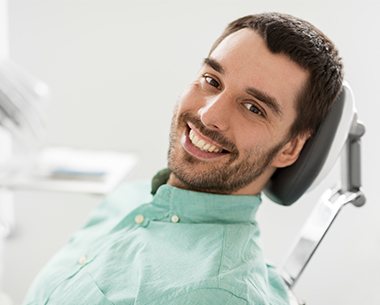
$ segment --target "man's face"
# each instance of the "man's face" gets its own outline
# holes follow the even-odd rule
[[[205,61],[196,79],[183,94],[174,114],[171,129],[169,155],[169,167],[172,171],[169,184],[193,190],[219,193],[252,194],[259,193],[276,168],[286,166],[295,161],[304,142],[288,138],[290,128],[296,117],[295,103],[298,95],[307,81],[308,73],[283,54],[271,54],[262,38],[254,30],[242,29],[228,36],[220,43]]]

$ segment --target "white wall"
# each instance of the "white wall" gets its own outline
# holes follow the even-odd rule
[[[0,0],[0,52],[0,59],[6,58],[9,54],[9,43],[8,24],[8,10],[7,1],[5,0]]]
[[[293,14],[311,21],[335,41],[346,63],[346,77],[350,82],[356,95],[358,111],[368,130],[363,142],[363,181],[369,204],[360,209],[349,207],[342,213],[297,286],[298,295],[307,300],[309,305],[332,304],[356,305],[361,304],[374,305],[380,303],[380,298],[377,289],[380,283],[380,224],[377,220],[380,210],[375,194],[379,165],[377,161],[379,124],[377,118],[380,108],[377,94],[380,46],[378,39],[380,2],[374,0],[352,1],[325,1],[277,0],[255,1],[231,0],[188,1],[170,0],[157,1],[151,0],[13,0],[9,2],[10,57],[49,84],[52,94],[48,125],[48,142],[87,148],[104,148],[138,153],[142,160],[129,179],[148,178],[157,170],[165,166],[169,125],[173,106],[185,85],[191,81],[211,43],[229,21],[249,13],[274,10]],[[82,223],[86,214],[100,199],[64,194],[21,192],[16,194],[16,210],[20,229],[9,242],[6,254],[7,290],[19,303],[34,275],[44,262],[67,238],[68,234]],[[278,263],[304,218],[315,203],[321,188],[289,209],[266,203],[259,214],[263,235],[263,244],[269,258]]]

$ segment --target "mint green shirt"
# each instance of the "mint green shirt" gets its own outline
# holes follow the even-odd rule
[[[243,196],[219,195],[182,190],[168,185],[162,185],[152,198],[148,184],[124,184],[106,199],[92,214],[88,222],[45,267],[35,280],[25,299],[24,305],[99,305],[246,305],[250,304],[261,305],[267,304],[278,305],[288,304],[285,285],[272,267],[266,265],[259,244],[259,229],[254,218],[261,201],[258,196]]]

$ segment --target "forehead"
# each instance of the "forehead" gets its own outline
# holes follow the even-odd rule
[[[278,53],[272,53],[267,47],[263,38],[253,30],[249,29],[242,29],[227,36],[213,51],[210,55],[210,58],[215,59],[224,69],[226,78],[242,89],[246,87],[253,87],[264,92],[273,97],[284,107],[294,106],[299,93],[306,83],[308,76],[308,72],[284,54]]]

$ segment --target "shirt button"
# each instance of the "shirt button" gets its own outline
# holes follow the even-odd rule
[[[172,215],[171,218],[171,222],[174,223],[178,223],[180,219],[177,215]]]
[[[84,265],[86,263],[87,259],[88,258],[84,255],[80,257],[78,261],[78,262],[80,265]]]
[[[135,218],[135,223],[138,224],[142,224],[144,220],[144,216],[140,214],[138,215],[136,215]]]

